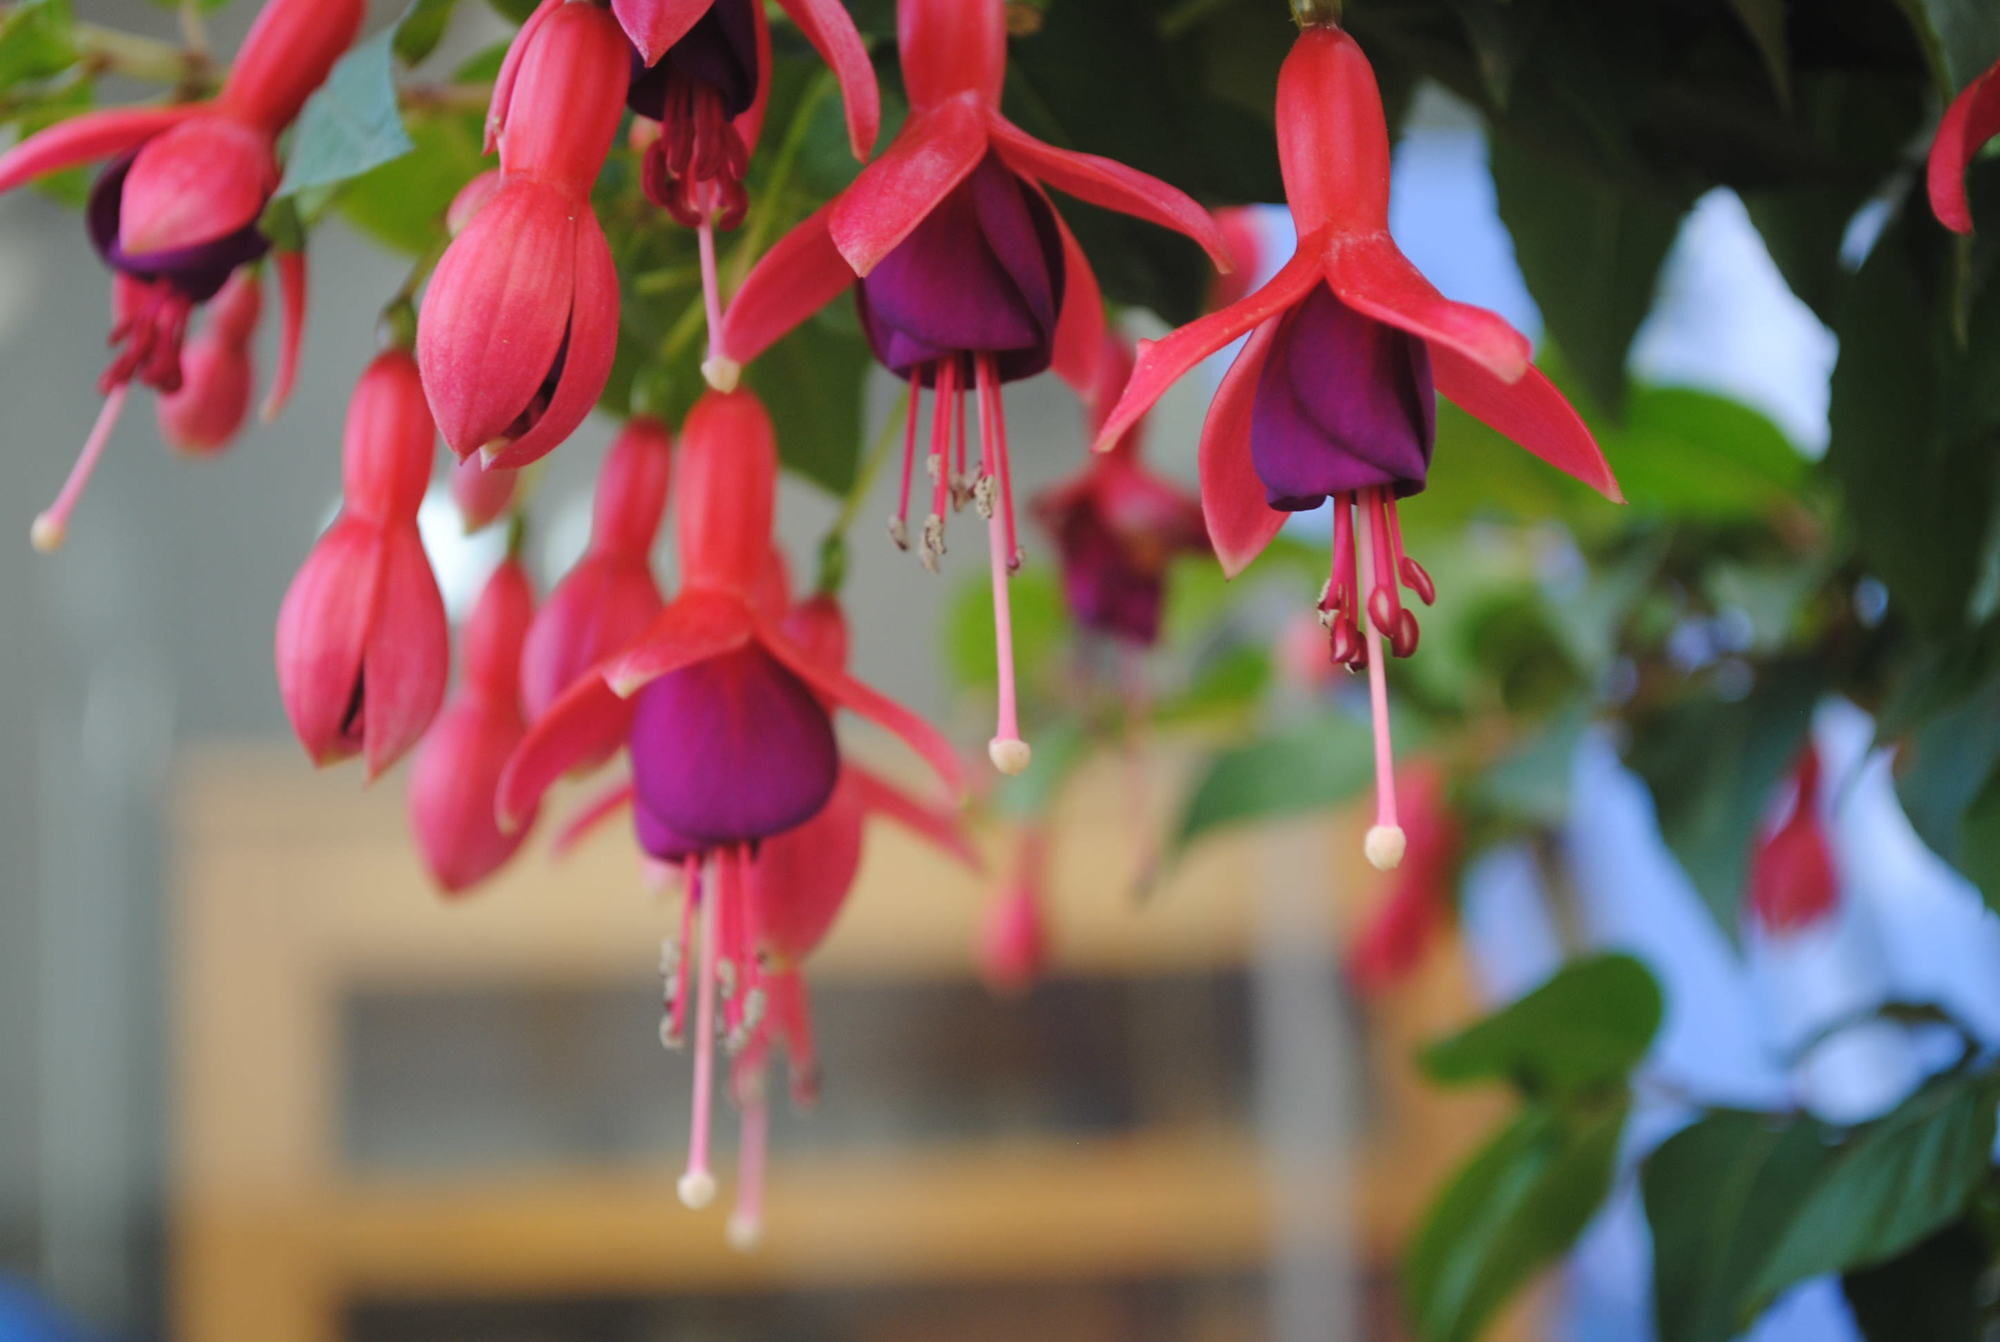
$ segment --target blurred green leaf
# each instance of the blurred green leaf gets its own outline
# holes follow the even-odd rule
[[[1755,44],[1770,74],[1772,85],[1781,102],[1790,103],[1790,59],[1785,28],[1785,0],[1731,0],[1731,5]]]
[[[26,81],[48,78],[60,73],[75,63],[77,55],[72,39],[72,16],[69,0],[30,0],[0,13],[0,92]]]
[[[396,57],[407,66],[418,65],[434,51],[448,27],[458,0],[414,0],[409,9],[397,25],[393,46]]]
[[[1539,987],[1493,1015],[1424,1049],[1420,1062],[1430,1079],[1446,1086],[1496,1080],[1509,1081],[1530,1097],[1565,1098],[1619,1085],[1648,1050],[1662,1020],[1663,1004],[1659,989],[1645,966],[1628,955],[1612,954],[1569,963]]]
[[[350,181],[340,195],[339,207],[351,223],[385,245],[410,256],[422,255],[438,242],[445,213],[461,187],[488,166],[482,155],[477,121],[463,116],[434,116],[415,121],[409,129],[414,151],[380,164]]]
[[[1965,86],[2000,58],[2000,9],[1986,0],[1897,0],[1917,29],[1941,86],[1949,96]]]
[[[1990,1264],[1990,1251],[1984,1236],[1965,1223],[1949,1227],[1889,1261],[1870,1268],[1849,1272],[1843,1279],[1843,1291],[1867,1342],[1901,1342],[1914,1337],[1929,1342],[1980,1342],[1984,1337],[1982,1280]]]
[[[1341,804],[1362,792],[1373,778],[1372,735],[1367,724],[1344,714],[1327,714],[1293,729],[1215,755],[1191,791],[1168,841],[1169,858],[1217,829],[1308,814]]]
[[[515,24],[523,23],[532,13],[540,0],[487,0],[492,8],[504,18]]]
[[[1740,932],[1742,897],[1754,839],[1784,774],[1804,745],[1814,707],[1824,688],[1824,667],[1800,662],[1767,667],[1748,696],[1732,703],[1710,698],[1689,699],[1638,722],[1627,761],[1650,787],[1662,833],[1720,927],[1733,938]]]
[[[1426,1342],[1472,1342],[1512,1294],[1569,1248],[1595,1214],[1610,1189],[1627,1108],[1624,1101],[1594,1110],[1567,1111],[1531,1105],[1465,1166],[1429,1210],[1404,1263],[1403,1294],[1414,1330]]]
[[[1031,565],[1015,575],[1010,584],[1010,601],[1017,666],[1025,679],[1045,670],[1066,675],[1068,665],[1062,655],[1070,636],[1070,626],[1058,579],[1050,568]],[[955,686],[982,691],[995,685],[996,645],[989,582],[984,578],[962,582],[954,592],[947,615],[945,658]],[[958,532],[966,544],[985,543],[976,519],[969,513],[959,515],[959,520],[972,519],[974,525]]]
[[[763,399],[774,420],[783,467],[838,496],[853,484],[863,445],[864,391],[872,358],[864,341],[823,321],[807,321],[757,360],[748,369],[747,382]]]
[[[1496,139],[1489,155],[1500,213],[1513,238],[1517,262],[1549,330],[1595,403],[1616,415],[1623,408],[1627,384],[1626,363],[1631,342],[1652,305],[1661,268],[1692,198],[1684,194],[1653,199],[1508,139]]]
[[[346,182],[408,152],[415,146],[403,127],[394,80],[394,46],[398,25],[391,25],[351,49],[334,68],[327,80],[309,99],[299,118],[285,172],[276,195],[281,197]]]

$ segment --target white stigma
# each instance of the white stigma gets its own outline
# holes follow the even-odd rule
[[[738,1252],[748,1253],[760,1246],[763,1236],[763,1228],[760,1221],[755,1218],[740,1214],[734,1214],[729,1219],[726,1230],[727,1243]]]
[[[739,362],[719,356],[712,356],[702,363],[701,370],[708,385],[716,391],[727,394],[735,391],[740,383],[743,368]]]
[[[1400,865],[1406,853],[1407,843],[1405,831],[1399,826],[1375,825],[1368,830],[1364,843],[1364,850],[1368,861],[1376,868],[1383,871],[1393,870]]]
[[[1022,740],[994,738],[989,744],[989,756],[994,767],[1004,775],[1017,776],[1025,772],[1030,766],[1032,754],[1030,746]]]
[[[37,516],[31,527],[31,543],[34,549],[43,554],[51,554],[60,549],[66,538],[67,527],[62,520],[46,512]]]
[[[685,1207],[694,1210],[700,1210],[708,1206],[714,1199],[717,1189],[716,1182],[712,1174],[704,1170],[692,1170],[682,1175],[677,1184],[678,1196]]]

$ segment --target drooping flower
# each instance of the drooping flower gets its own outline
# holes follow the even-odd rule
[[[431,879],[448,895],[463,894],[504,867],[521,847],[533,822],[502,832],[494,811],[500,773],[527,730],[520,706],[521,647],[535,609],[531,579],[519,561],[510,555],[494,572],[466,624],[462,642],[463,679],[459,690],[426,733],[415,757],[407,795],[411,827]]]
[[[1966,189],[1966,172],[1987,142],[2000,135],[2000,62],[1974,80],[1954,98],[1940,122],[1928,157],[1927,174],[1928,193],[1934,214],[1944,226],[1963,235],[1973,232],[1973,221]]]
[[[519,472],[505,469],[487,469],[482,459],[475,455],[458,461],[450,470],[450,491],[464,530],[469,535],[482,530],[508,513],[514,503],[520,478]]]
[[[1528,340],[1494,313],[1442,298],[1401,253],[1388,232],[1389,142],[1375,77],[1359,47],[1336,25],[1321,23],[1303,29],[1280,74],[1277,110],[1281,164],[1300,242],[1295,255],[1270,282],[1248,297],[1142,348],[1132,381],[1099,436],[1099,450],[1110,450],[1180,376],[1245,333],[1253,333],[1214,398],[1201,440],[1201,494],[1209,535],[1227,574],[1237,575],[1262,551],[1291,514],[1334,500],[1332,573],[1320,603],[1333,661],[1369,673],[1376,732],[1378,822],[1368,835],[1367,855],[1379,867],[1396,866],[1407,842],[1397,821],[1382,644],[1401,657],[1415,651],[1419,626],[1398,592],[1399,583],[1428,605],[1436,593],[1427,572],[1403,551],[1395,501],[1422,491],[1430,464],[1437,392],[1546,462],[1618,500],[1610,469],[1576,411],[1530,362]]]
[[[1216,222],[1183,193],[1109,160],[1054,148],[1024,133],[1002,115],[999,104],[1005,66],[1006,18],[1004,0],[904,0],[899,11],[899,51],[912,111],[895,141],[850,187],[792,231],[759,261],[728,308],[709,372],[716,385],[732,385],[739,368],[852,285],[865,334],[877,359],[911,386],[899,508],[891,530],[899,545],[909,544],[909,502],[918,454],[921,392],[934,391],[928,459],[933,499],[921,533],[919,556],[934,569],[944,552],[946,515],[972,499],[987,519],[999,658],[1000,708],[990,754],[1002,771],[1019,772],[1029,760],[1017,723],[1006,578],[1020,558],[1000,384],[1055,368],[1076,385],[1087,387],[1102,343],[1103,307],[1088,262],[1044,193],[1045,186],[1176,229],[1196,239],[1227,269],[1227,254]],[[980,463],[969,471],[966,401],[976,394],[980,424]]]
[[[1015,867],[1006,887],[989,905],[980,925],[975,957],[982,980],[996,995],[1018,995],[1027,992],[1043,975],[1049,956],[1049,941],[1044,904],[1048,838],[1040,823],[1026,827],[1017,844]]]
[[[1140,647],[1150,647],[1158,641],[1168,567],[1178,555],[1210,552],[1199,501],[1147,469],[1143,462],[1143,422],[1134,425],[1110,452],[1094,454],[1076,475],[1037,494],[1031,508],[1058,545],[1066,605],[1083,628]],[[1107,330],[1096,387],[1088,403],[1093,434],[1108,415],[1132,368],[1132,350],[1122,336]]]
[[[261,285],[255,269],[238,269],[210,307],[204,328],[186,343],[181,356],[182,380],[179,389],[161,394],[155,406],[160,433],[170,446],[188,455],[213,455],[226,449],[234,440],[247,418],[255,377],[250,348],[262,310]]]
[[[294,579],[281,605],[276,632],[276,666],[281,696],[293,730],[315,764],[322,766],[364,753],[371,781],[419,741],[443,700],[449,668],[449,635],[442,599],[417,530],[417,514],[426,491],[436,436],[416,366],[407,352],[393,348],[379,355],[362,376],[350,403],[343,449],[343,508]]]
[[[1447,802],[1443,772],[1431,766],[1408,771],[1400,781],[1399,817],[1407,835],[1407,852],[1382,898],[1365,919],[1344,960],[1349,981],[1363,997],[1376,997],[1410,978],[1443,927],[1451,905],[1452,881],[1460,858],[1462,837],[1457,820]]]
[[[565,440],[592,410],[609,376],[618,336],[619,295],[615,264],[588,197],[621,120],[630,62],[626,37],[608,12],[592,4],[559,3],[541,12],[515,39],[516,67],[493,95],[501,165],[498,184],[480,183],[478,193],[457,203],[472,211],[440,261],[422,301],[417,355],[440,430],[458,457],[482,452],[490,465],[512,468],[537,460]]]
[[[271,246],[257,224],[280,179],[275,142],[359,31],[365,0],[270,0],[248,33],[221,92],[209,102],[88,112],[29,136],[0,157],[0,193],[59,170],[112,159],[94,187],[84,216],[90,239],[114,276],[112,345],[118,350],[99,382],[105,405],[57,501],[35,520],[33,542],[44,552],[58,548],[135,379],[165,394],[184,383],[182,346],[191,313],[217,295],[237,270],[260,259]],[[304,292],[302,257],[283,253],[285,349],[267,418],[273,416],[289,385],[283,371],[295,368]]]
[[[649,560],[666,509],[671,466],[671,440],[664,425],[640,415],[627,423],[606,455],[596,486],[592,532],[588,549],[542,606],[528,635],[522,659],[522,701],[531,720],[539,720],[562,693],[605,658],[637,642],[665,604]]]
[[[1750,910],[1758,926],[1777,938],[1795,934],[1819,923],[1835,911],[1839,892],[1838,871],[1821,812],[1821,759],[1815,746],[1807,745],[1793,769],[1791,794],[1782,819],[1763,837],[1753,855],[1748,888]]]

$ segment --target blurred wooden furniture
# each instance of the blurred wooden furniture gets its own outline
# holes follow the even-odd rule
[[[649,971],[672,911],[643,893],[622,831],[556,866],[537,851],[478,899],[447,906],[428,890],[407,844],[399,785],[362,792],[352,771],[315,776],[287,749],[206,752],[186,761],[175,787],[173,1302],[178,1336],[196,1342],[332,1342],[349,1301],[381,1298],[708,1293],[783,1285],[1108,1278],[1258,1270],[1267,1254],[1270,1213],[1261,1155],[1247,1133],[1154,1130],[1107,1138],[788,1161],[778,1152],[764,1249],[746,1256],[725,1248],[721,1208],[687,1213],[674,1198],[675,1168],[561,1168],[428,1178],[342,1168],[340,1010],[355,993],[401,986],[534,987],[628,983]],[[1064,972],[1107,976],[1244,964],[1256,939],[1253,875],[1265,835],[1218,840],[1197,851],[1143,910],[1125,895],[1136,860],[1125,773],[1113,766],[1069,792],[1051,880]],[[1352,1164],[1367,1256],[1386,1261],[1446,1171],[1491,1124],[1492,1105],[1422,1090],[1406,1068],[1410,1045],[1470,1015],[1458,967],[1436,962],[1424,988],[1404,993],[1383,1026],[1373,1130]],[[875,827],[858,896],[815,966],[820,980],[963,978],[985,889],[896,830]],[[1305,878],[1369,893],[1349,828],[1324,824],[1307,851],[1328,853],[1327,870]]]

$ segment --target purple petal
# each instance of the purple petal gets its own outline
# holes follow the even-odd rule
[[[1252,426],[1252,460],[1273,509],[1297,511],[1316,507],[1329,495],[1380,486],[1392,486],[1400,497],[1420,492],[1427,476],[1435,433],[1435,396],[1428,351],[1420,340],[1352,311],[1323,284],[1284,320],[1257,387]]]
[[[631,739],[637,805],[656,821],[691,840],[710,845],[750,842],[793,828],[816,815],[831,795],[838,773],[837,747],[827,711],[802,681],[755,644],[661,677],[639,693]]]
[[[633,810],[636,834],[642,850],[659,861],[674,863],[702,855],[708,847],[685,836],[654,816],[646,806],[635,803]]]
[[[203,303],[214,297],[238,267],[261,258],[271,245],[254,222],[228,235],[190,246],[147,253],[127,253],[118,243],[123,186],[134,156],[128,155],[110,164],[94,184],[86,209],[86,226],[92,241],[103,260],[115,270],[144,281],[165,281],[192,302]]]
[[[1147,563],[1108,526],[1093,505],[1080,504],[1052,524],[1061,563],[1066,604],[1080,625],[1095,632],[1149,647],[1157,642],[1163,601],[1165,550],[1154,557],[1162,562]]]
[[[1014,380],[1040,373],[1052,361],[1054,332],[1065,287],[1063,248],[1049,204],[991,153],[858,285],[857,298],[864,329],[879,360],[900,376],[952,354],[995,353],[1003,380]]]

